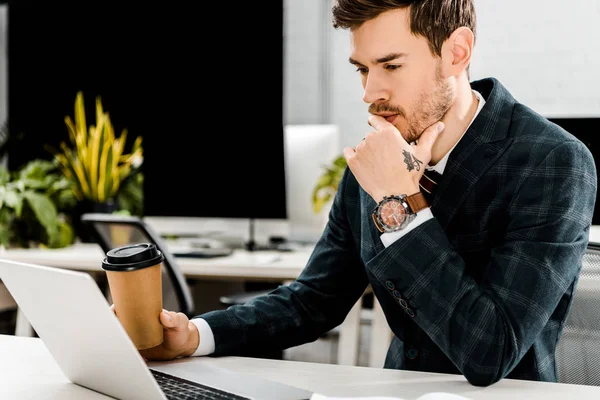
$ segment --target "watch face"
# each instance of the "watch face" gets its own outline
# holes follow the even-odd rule
[[[400,201],[395,199],[393,199],[386,202],[381,206],[380,213],[380,218],[382,223],[388,227],[392,229],[400,226],[404,221],[406,217],[406,211]]]

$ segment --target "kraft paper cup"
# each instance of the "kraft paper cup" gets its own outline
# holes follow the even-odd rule
[[[162,295],[162,262],[165,256],[151,243],[141,243],[119,247],[108,251],[101,267],[106,271],[107,277],[116,315],[138,350],[146,349],[157,346],[163,342],[163,327],[158,318],[163,308]]]

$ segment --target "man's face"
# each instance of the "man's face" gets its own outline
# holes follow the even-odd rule
[[[454,101],[455,91],[449,80],[443,77],[441,58],[434,56],[431,52],[427,41],[424,37],[412,35],[409,28],[409,16],[410,8],[387,11],[374,19],[366,22],[359,28],[351,32],[351,42],[352,50],[350,62],[356,66],[360,74],[364,91],[363,100],[369,105],[369,113],[385,116],[388,121],[394,124],[408,142],[416,141],[427,127],[442,119]]]

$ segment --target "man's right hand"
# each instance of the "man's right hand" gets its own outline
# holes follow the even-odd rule
[[[188,317],[184,313],[168,311],[163,309],[159,317],[160,321],[163,326],[164,338],[163,342],[159,345],[149,349],[140,350],[140,354],[147,360],[171,360],[180,357],[184,357],[191,356],[198,348],[200,339],[198,330],[195,324],[189,321]],[[114,313],[118,316],[114,309],[114,305],[110,305]]]

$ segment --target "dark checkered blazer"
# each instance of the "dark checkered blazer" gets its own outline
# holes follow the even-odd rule
[[[463,374],[473,385],[489,385],[505,377],[531,380],[556,381],[555,350],[571,301],[587,243],[597,189],[595,161],[586,146],[565,131],[516,101],[497,79],[490,78],[471,83],[487,99],[484,107],[451,154],[431,207],[434,218],[417,227],[386,249],[370,217],[376,203],[360,187],[350,171],[346,170],[330,212],[329,221],[307,265],[297,280],[245,305],[203,314],[215,334],[216,355],[250,355],[255,351],[287,348],[316,340],[325,332],[340,324],[369,284],[382,307],[394,336],[385,361],[385,368]]]

